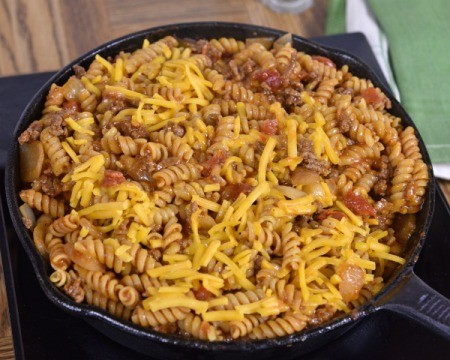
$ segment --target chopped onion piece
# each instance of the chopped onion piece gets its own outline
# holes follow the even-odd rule
[[[302,188],[307,194],[311,194],[316,198],[318,198],[325,197],[325,193],[323,188],[321,184],[319,183],[314,183],[316,184],[306,185],[303,187]]]
[[[86,252],[76,249],[72,243],[65,243],[64,246],[64,250],[65,252],[72,262],[88,270],[95,271],[100,271],[104,272],[105,268],[97,259]]]
[[[302,167],[298,167],[292,174],[291,178],[293,186],[304,185],[319,184],[321,180],[321,178],[319,174],[315,172]]]
[[[307,195],[304,191],[292,187],[279,185],[275,187],[278,190],[285,196],[288,198],[293,199],[300,198],[298,197],[303,197]]]
[[[249,38],[245,40],[246,46],[252,45],[251,44],[256,42],[262,44],[267,50],[270,49],[274,41],[274,38],[272,37],[261,37],[257,38]]]
[[[328,179],[324,181],[327,183],[325,184],[327,184],[330,191],[332,195],[336,195],[337,193],[337,188],[336,181],[333,179]]]
[[[279,49],[283,47],[288,43],[289,43],[292,45],[293,42],[291,33],[286,33],[286,34],[280,37],[274,42],[273,47],[274,49],[278,51]]]
[[[358,298],[360,290],[361,290],[364,284],[364,277],[365,273],[359,266],[350,264],[345,262],[339,266],[336,272],[341,279],[341,281],[339,284],[339,291],[342,296],[344,301],[347,303]]]
[[[39,141],[31,141],[20,146],[20,169],[21,179],[26,182],[31,182],[40,176],[42,169],[44,161],[44,151],[42,143]]]
[[[26,227],[26,228],[30,229],[34,227],[36,222],[36,218],[34,213],[31,207],[27,204],[22,204],[19,208],[20,214],[21,212],[23,222]]]

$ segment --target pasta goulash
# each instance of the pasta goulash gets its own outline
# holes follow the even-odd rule
[[[87,69],[75,65],[74,74],[63,86],[51,85],[42,115],[21,134],[21,175],[24,185],[20,193],[23,222],[32,232],[36,248],[51,266],[50,280],[74,301],[99,306],[119,318],[165,333],[176,333],[212,341],[245,338],[258,339],[278,337],[318,325],[355,308],[379,292],[392,270],[405,262],[401,253],[415,226],[415,213],[420,210],[429,177],[413,128],[402,126],[401,119],[389,113],[390,101],[371,81],[353,76],[346,64],[339,69],[331,59],[294,49],[288,35],[272,42],[267,39],[248,39],[244,42],[229,38],[196,41],[168,36],[150,44],[146,39],[141,49],[106,59],[98,55]]]

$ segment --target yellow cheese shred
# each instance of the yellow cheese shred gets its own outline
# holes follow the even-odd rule
[[[142,301],[142,305],[146,310],[154,312],[164,309],[168,308],[177,307],[186,307],[193,310],[198,314],[201,314],[206,312],[208,308],[208,302],[204,301],[197,300],[189,297],[183,294],[177,293],[164,293],[162,294],[158,294],[151,297],[147,298]]]
[[[277,143],[276,139],[274,137],[270,137],[267,141],[266,145],[261,156],[258,168],[258,181],[260,184],[264,182],[265,182],[266,178],[267,168],[269,163],[272,159],[273,151],[274,150]]]

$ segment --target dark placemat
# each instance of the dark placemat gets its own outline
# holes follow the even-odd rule
[[[82,319],[67,314],[52,304],[45,296],[39,286],[30,263],[18,241],[11,224],[5,204],[4,193],[1,193],[5,218],[3,226],[5,233],[0,242],[7,287],[9,306],[17,359],[135,359],[152,359],[122,346],[98,332]],[[450,343],[411,321],[387,312],[379,312],[359,323],[341,338],[302,358],[305,359],[350,359],[362,357],[366,359],[376,358],[391,359],[421,359],[427,357],[438,359],[447,358],[450,353]],[[447,296],[450,296],[450,285],[448,280],[450,272],[450,263],[443,254],[447,253],[450,248],[450,236],[447,230],[450,215],[440,191],[438,191],[436,212],[428,239],[416,268],[417,273],[432,286]],[[0,132],[0,182],[3,187],[4,161],[13,130],[21,111],[31,97],[53,73],[41,73],[0,79],[0,120],[3,128]],[[316,39],[322,44],[343,49],[355,54],[368,64],[376,73],[381,74],[379,67],[363,34],[346,34]]]

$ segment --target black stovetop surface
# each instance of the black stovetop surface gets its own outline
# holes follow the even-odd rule
[[[0,217],[0,225],[4,230],[4,236],[0,235],[0,241],[14,342],[17,359],[152,359],[119,344],[97,331],[82,319],[71,316],[52,304],[45,296],[38,283],[30,262],[21,246],[12,226],[3,193],[1,194],[3,218]],[[450,342],[438,336],[410,320],[401,317],[393,313],[383,311],[374,314],[360,322],[342,337],[301,358],[304,359],[354,359],[359,358],[370,359],[374,358],[383,359],[450,359]],[[416,273],[431,286],[450,298],[450,263],[445,255],[449,253],[450,247],[449,221],[450,212],[440,189],[437,193],[436,209],[429,235],[415,269]],[[0,122],[3,129],[0,133],[0,185],[3,189],[6,154],[16,122],[22,110],[31,97],[53,73],[41,73],[0,79]],[[341,48],[358,56],[370,66],[376,73],[381,74],[379,67],[364,36],[360,34],[345,34],[317,39],[321,44]]]

